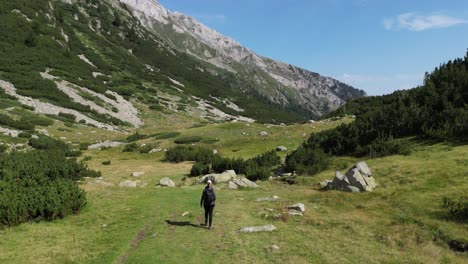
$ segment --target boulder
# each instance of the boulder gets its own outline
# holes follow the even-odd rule
[[[144,172],[134,172],[130,175],[134,177],[139,177],[144,175]]]
[[[372,174],[366,163],[367,162],[360,162],[355,165],[355,166],[363,176],[368,176],[366,177],[372,176]]]
[[[203,184],[207,182],[209,180],[211,180],[213,184],[222,183],[228,182],[233,179],[237,176],[235,171],[233,170],[228,170],[220,174],[211,174],[205,175],[198,179],[197,183],[199,184]]]
[[[365,186],[367,186],[367,182],[365,181],[363,176],[361,174],[358,169],[354,168],[351,168],[346,174],[346,176],[350,184],[351,185],[355,187],[359,188],[360,191],[364,191],[365,190]]]
[[[259,226],[244,227],[239,230],[239,232],[245,233],[260,232],[271,232],[275,230],[276,228],[275,226],[270,224],[271,225]]]
[[[305,205],[301,203],[299,203],[295,204],[287,207],[289,208],[287,209],[294,210],[302,212],[305,212]]]
[[[372,176],[372,174],[370,170],[365,162],[360,162],[351,168],[344,174],[336,170],[335,178],[331,181],[329,180],[321,182],[320,184],[323,189],[329,189],[345,191],[352,192],[365,192],[363,191],[371,192],[376,188],[377,184],[375,180]]]
[[[331,188],[331,186],[332,180],[327,180],[320,182],[320,185],[321,189],[326,189]]]
[[[347,186],[346,186],[344,190],[346,191],[353,192],[360,192],[360,189],[354,186],[349,185]]]
[[[231,189],[237,189],[240,187],[238,185],[231,181],[228,183],[228,188]]]
[[[269,135],[268,132],[264,131],[261,131],[260,134],[260,136],[268,136]]]
[[[285,146],[279,146],[275,149],[278,151],[284,152],[288,150],[287,149]]]
[[[234,179],[229,182],[229,188],[232,189],[238,189],[239,187],[246,188],[258,188],[258,185],[251,181],[246,178],[243,177],[241,178]],[[237,187],[234,187],[235,186]]]
[[[166,178],[162,178],[159,183],[162,186],[171,187],[175,187],[175,183],[169,178],[165,177]]]
[[[132,181],[129,180],[119,183],[119,187],[126,187],[133,188],[137,187],[137,181]]]

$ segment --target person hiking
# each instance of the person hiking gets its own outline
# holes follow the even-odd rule
[[[208,229],[212,229],[212,224],[213,212],[214,206],[215,208],[216,195],[212,186],[212,181],[208,179],[206,187],[204,189],[202,194],[200,204],[200,208],[203,205],[205,212],[205,221],[204,226],[208,225],[207,227]]]

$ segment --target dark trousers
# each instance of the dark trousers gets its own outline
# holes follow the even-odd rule
[[[204,205],[205,215],[205,224],[207,224],[209,223],[209,227],[211,227],[212,223],[213,214],[213,210],[215,206],[213,205]],[[209,222],[208,221],[209,219]]]

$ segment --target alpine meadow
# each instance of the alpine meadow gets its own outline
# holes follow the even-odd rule
[[[376,95],[365,85],[392,85],[390,78],[346,74],[341,78],[323,66],[323,75],[306,69],[308,64],[300,62],[301,67],[264,56],[215,30],[209,24],[242,38],[243,21],[233,29],[232,19],[240,19],[247,6],[253,9],[260,4],[240,1],[234,9],[228,1],[199,1],[198,5],[174,0],[169,5],[189,11],[190,15],[170,10],[157,0],[13,0],[0,2],[0,263],[468,263],[468,49],[454,57],[425,66],[419,85]],[[332,25],[315,24],[306,19],[322,18],[330,10],[342,9],[346,1],[318,1],[312,6],[306,1],[281,5],[281,17],[273,18],[278,2],[272,0],[257,17],[243,17],[250,22],[271,19],[287,23],[280,27],[271,26],[279,43],[269,43],[261,38],[270,28],[256,36],[246,35],[254,42],[275,50],[287,32],[301,32],[280,54],[299,52],[300,38],[312,35],[316,27],[324,29],[323,37],[314,36],[314,42],[309,43],[310,53],[327,54],[330,67],[348,67],[350,72],[369,62],[368,56],[350,66],[339,49],[365,54],[358,44],[334,39]],[[403,35],[408,43],[467,26],[466,19],[451,17],[441,11],[425,16],[421,13],[404,13],[395,17],[382,13],[384,35]],[[354,23],[357,12],[377,3],[350,1],[352,18],[335,21]],[[369,72],[390,71],[391,63],[381,61],[368,67]],[[435,10],[452,10],[456,0],[445,5],[431,1],[427,5]],[[441,48],[428,42],[425,50],[432,49],[434,59]],[[312,13],[302,19],[294,7]],[[419,60],[417,51],[402,64]],[[199,9],[228,15],[204,15]],[[415,6],[397,1],[402,10]],[[406,81],[409,77],[400,74],[394,79]],[[322,42],[328,42],[328,50],[320,50]],[[297,57],[309,60],[306,54]]]

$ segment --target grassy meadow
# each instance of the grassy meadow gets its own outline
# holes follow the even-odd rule
[[[198,206],[203,185],[191,185],[191,179],[185,179],[193,163],[188,162],[177,164],[163,162],[163,153],[143,154],[136,152],[121,152],[122,147],[105,150],[87,150],[81,157],[91,156],[86,163],[103,174],[103,181],[113,185],[108,186],[89,178],[80,185],[87,193],[88,204],[80,213],[57,221],[29,223],[0,231],[0,263],[467,263],[468,253],[457,253],[449,249],[446,240],[455,239],[468,240],[468,224],[446,220],[441,204],[443,196],[456,197],[465,195],[468,188],[468,146],[444,143],[413,142],[413,153],[408,156],[395,156],[366,160],[379,185],[373,193],[345,193],[334,191],[320,192],[318,182],[334,178],[334,171],[338,169],[343,172],[359,160],[352,157],[336,158],[328,170],[313,176],[300,176],[295,186],[275,181],[260,182],[258,190],[229,190],[223,185],[215,186],[218,196],[212,231],[198,226],[203,220],[203,210]],[[226,123],[196,125],[174,130],[182,133],[177,137],[159,140],[150,137],[137,143],[153,144],[163,148],[174,146],[174,139],[185,136],[200,136],[205,140],[195,144],[217,149],[223,157],[250,157],[283,145],[291,151],[299,146],[311,132],[322,130],[350,120],[286,126],[269,126],[260,124]],[[78,142],[92,142],[105,139],[123,140],[128,135],[98,130],[94,133],[78,126],[67,131],[59,130],[60,124],[50,127],[51,134]],[[283,212],[287,206],[299,202],[306,204],[305,216],[286,216],[274,219],[273,214]],[[238,233],[240,227],[273,224],[278,229],[270,233]],[[162,177],[170,177],[178,185],[174,188],[163,188],[156,186]],[[137,188],[118,187],[119,183],[126,180],[141,180]],[[274,202],[257,202],[256,198],[277,195],[280,199]],[[141,129],[139,133],[150,134],[159,132],[152,126]],[[131,173],[137,171],[146,172],[142,177],[132,177]],[[262,138],[259,131],[267,131],[270,135]],[[111,165],[102,165],[108,159]]]

